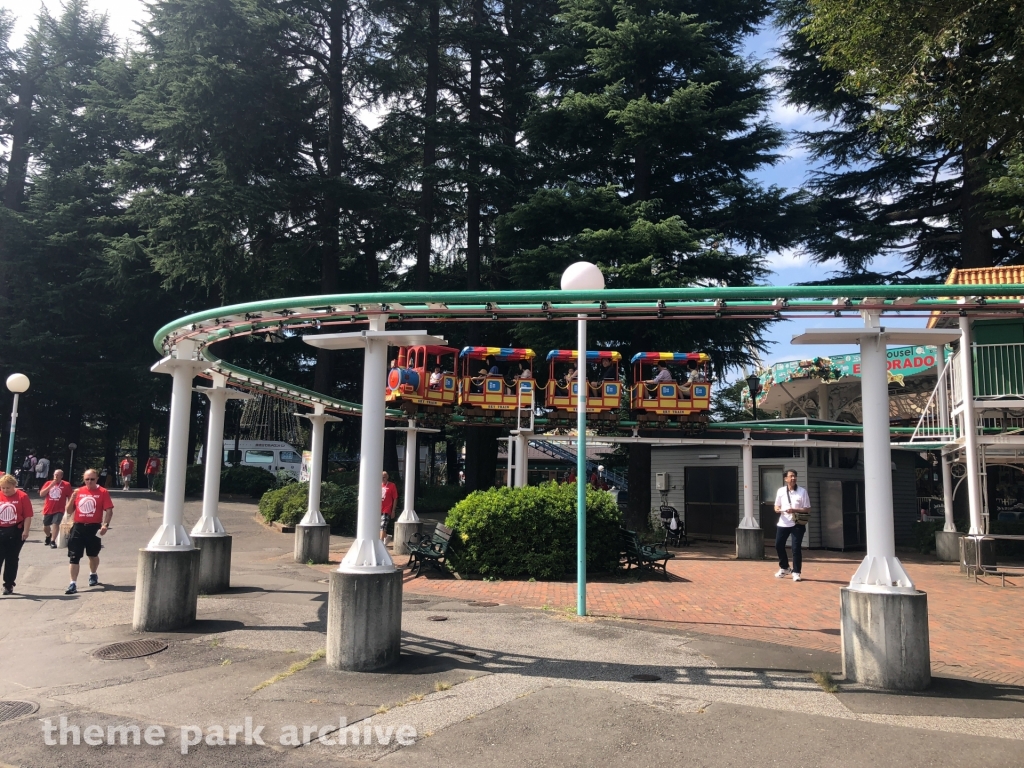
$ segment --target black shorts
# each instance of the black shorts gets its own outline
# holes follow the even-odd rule
[[[64,515],[64,512],[56,512],[58,513],[44,514],[43,517],[43,526],[49,526],[53,524],[60,524]]]
[[[102,524],[97,523],[74,523],[69,537],[68,546],[69,559],[71,564],[78,564],[84,554],[90,557],[97,557],[102,547],[101,539],[97,534]]]
[[[380,530],[386,532],[388,531],[391,520],[391,516],[387,514],[382,513],[381,516]]]

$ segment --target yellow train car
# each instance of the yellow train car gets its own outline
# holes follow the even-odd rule
[[[484,411],[513,411],[519,409],[533,409],[536,383],[533,377],[533,360],[535,353],[532,349],[484,347],[473,346],[463,348],[459,354],[460,375],[459,382],[458,403],[470,415],[475,408]],[[502,371],[498,363],[515,365],[505,366],[510,370]]]
[[[595,351],[587,350],[587,363],[597,364],[597,378],[587,381],[586,413],[603,413],[619,409],[621,405],[622,385],[620,379],[621,354],[616,351],[603,350]],[[578,350],[551,350],[546,357],[549,364],[548,378],[545,390],[545,406],[550,409],[576,412],[578,404],[579,380],[586,377],[586,371],[581,374],[577,367]]]
[[[633,356],[630,361],[633,368],[633,385],[631,391],[630,408],[638,414],[654,414],[660,416],[683,416],[706,421],[711,407],[711,382],[710,357],[703,353],[642,352]]]

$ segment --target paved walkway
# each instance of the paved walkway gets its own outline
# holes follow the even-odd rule
[[[835,652],[840,652],[839,589],[847,584],[863,554],[822,552],[805,553],[804,582],[772,578],[777,566],[772,562],[736,561],[730,548],[705,544],[678,550],[677,558],[669,563],[670,580],[657,577],[605,579],[588,584],[588,614],[599,617],[636,620],[681,629]],[[902,554],[901,558],[918,587],[928,594],[932,666],[935,674],[962,676],[1005,683],[1024,684],[1024,580],[1010,579],[1006,588],[999,587],[999,579],[977,584],[961,575],[957,565],[941,564],[930,558]],[[430,576],[406,579],[405,592],[484,600],[556,611],[576,611],[576,582],[482,581],[439,578]]]

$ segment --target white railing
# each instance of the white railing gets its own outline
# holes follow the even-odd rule
[[[954,404],[960,402],[959,391],[960,378],[957,374],[957,359],[954,355],[946,363],[939,373],[937,384],[930,397],[911,438],[910,443],[947,443],[956,441],[962,431],[962,416],[954,413]]]
[[[1024,399],[1024,344],[1010,344],[973,345],[974,397],[980,400],[1004,398]]]

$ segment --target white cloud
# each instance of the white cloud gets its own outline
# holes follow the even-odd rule
[[[128,39],[134,42],[136,25],[147,17],[143,0],[89,0],[88,5],[89,10],[95,13],[106,13],[110,32],[122,41]],[[29,4],[22,0],[0,0],[0,7],[10,12],[17,19],[11,42],[12,47],[20,47],[26,34],[33,24],[41,8],[45,6],[52,15],[59,15],[61,11],[61,0],[38,0]]]

